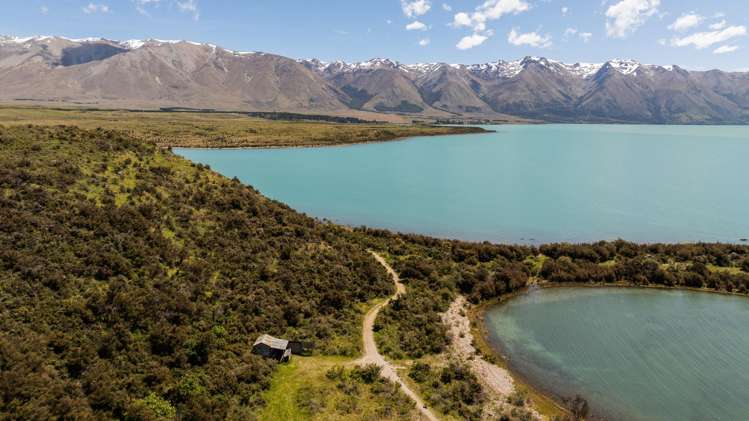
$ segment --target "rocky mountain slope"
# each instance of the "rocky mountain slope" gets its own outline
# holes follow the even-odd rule
[[[101,39],[72,40],[60,37],[3,38],[0,46],[0,101],[66,102],[102,106],[142,107],[183,107],[270,111],[329,113],[366,112],[404,114],[419,117],[467,119],[504,118],[508,115],[551,121],[666,123],[749,123],[749,73],[731,73],[715,70],[704,72],[688,71],[677,66],[646,65],[630,60],[614,60],[599,64],[568,64],[540,57],[472,65],[436,63],[409,65],[386,59],[375,59],[359,63],[296,60],[271,54],[230,51],[213,45],[179,41],[113,41]]]
[[[321,77],[294,60],[270,54],[233,52],[210,45],[168,41],[133,41],[120,43],[104,40],[72,40],[60,38],[41,37],[29,39],[7,39],[0,42],[0,100],[52,100],[83,103],[149,107],[176,106],[208,108],[264,110],[302,110],[331,111],[346,108],[338,99],[339,93]]]

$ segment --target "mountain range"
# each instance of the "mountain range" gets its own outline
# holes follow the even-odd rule
[[[520,60],[471,65],[436,63],[408,65],[387,59],[375,59],[358,63],[335,62],[327,63],[316,59],[298,60],[268,53],[231,51],[211,44],[161,40],[115,41],[97,38],[80,39],[42,36],[26,38],[0,37],[0,102],[61,103],[101,107],[144,108],[182,107],[225,110],[272,111],[371,116],[394,114],[415,118],[468,120],[521,118],[557,122],[612,122],[682,124],[749,124],[749,73],[726,72],[718,70],[691,71],[675,66],[646,65],[632,60],[614,60],[598,64],[581,63],[571,64],[540,57],[526,57]]]

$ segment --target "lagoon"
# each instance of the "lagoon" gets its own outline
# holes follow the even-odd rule
[[[745,188],[749,179],[749,127],[724,126],[546,125],[485,126],[497,133],[421,138],[383,143],[323,148],[216,150],[197,149],[175,149],[176,153],[252,185],[265,194],[307,214],[354,226],[362,225],[449,238],[531,244],[566,241],[583,242],[621,238],[635,242],[736,241],[749,236],[749,191]]]
[[[698,292],[611,288],[557,288],[536,290],[490,309],[485,316],[485,325],[490,333],[490,341],[505,355],[512,370],[541,390],[559,397],[573,397],[578,393],[588,400],[595,415],[613,420],[658,421],[744,420],[749,412],[749,298]]]

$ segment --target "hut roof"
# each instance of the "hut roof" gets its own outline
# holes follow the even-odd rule
[[[289,341],[287,340],[276,338],[266,334],[264,334],[258,337],[253,346],[257,346],[259,344],[264,344],[274,349],[287,350]]]

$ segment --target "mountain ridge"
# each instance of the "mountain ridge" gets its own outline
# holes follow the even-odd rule
[[[293,59],[270,53],[227,50],[214,44],[158,39],[118,41],[99,38],[77,39],[53,36],[17,37],[4,36],[0,41],[0,100],[13,102],[22,100],[146,107],[176,106],[240,110],[340,113],[355,112],[405,115],[418,118],[453,119],[487,119],[514,116],[554,122],[609,122],[707,124],[749,123],[749,73],[720,71],[688,71],[676,65],[667,66],[643,64],[634,60],[616,59],[601,63],[566,63],[548,58],[528,56],[517,60],[470,64],[427,63],[405,64],[384,57],[351,64],[344,61],[325,62],[318,59]]]

